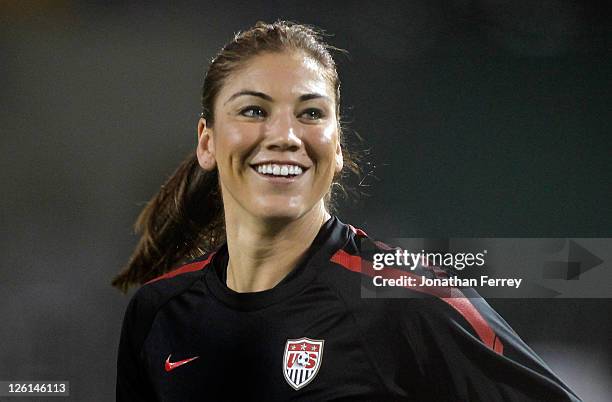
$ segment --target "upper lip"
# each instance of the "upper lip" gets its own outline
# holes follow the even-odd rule
[[[281,161],[279,160],[264,160],[262,161],[258,161],[250,164],[254,167],[258,165],[274,164],[281,165],[293,165],[298,166],[304,170],[308,169],[309,168],[302,163],[294,161],[288,160]]]

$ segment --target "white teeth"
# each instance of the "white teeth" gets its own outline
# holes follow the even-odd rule
[[[266,164],[255,166],[258,173],[271,175],[278,176],[287,176],[291,175],[294,176],[302,174],[303,171],[301,167],[296,165],[289,165]]]

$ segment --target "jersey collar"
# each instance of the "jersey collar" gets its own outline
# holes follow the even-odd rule
[[[206,284],[213,296],[233,309],[244,311],[251,311],[265,308],[299,293],[316,277],[318,271],[328,265],[331,257],[336,251],[345,246],[349,239],[351,231],[348,225],[344,224],[337,217],[333,216],[323,224],[312,243],[301,260],[296,266],[284,279],[271,289],[259,292],[242,293],[236,292],[226,286],[226,274],[228,258],[227,243],[223,244],[217,251],[213,257],[211,265],[212,269],[206,270],[204,277]]]

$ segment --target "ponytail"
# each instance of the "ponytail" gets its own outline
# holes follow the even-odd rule
[[[223,209],[219,187],[217,170],[210,172],[203,170],[199,165],[194,151],[184,160],[155,196],[148,202],[135,223],[135,231],[142,236],[125,269],[112,280],[112,285],[125,293],[131,285],[141,284],[165,273],[179,263],[195,258],[217,247],[225,238]]]

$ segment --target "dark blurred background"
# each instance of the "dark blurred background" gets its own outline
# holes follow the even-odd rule
[[[341,202],[339,217],[380,237],[436,236],[441,237],[612,237],[612,142],[609,137],[612,99],[612,23],[606,2],[465,0],[408,2],[362,1],[175,2],[73,1],[0,1],[0,146],[2,161],[0,206],[2,261],[0,271],[0,380],[70,380],[72,401],[114,400],[115,362],[121,320],[128,298],[109,286],[111,279],[128,258],[137,239],[130,228],[139,211],[194,145],[203,71],[218,49],[236,32],[262,20],[288,19],[316,25],[335,35],[329,41],[351,53],[338,59],[342,81],[344,119],[349,122],[348,139],[358,148],[371,152],[359,200]],[[612,302],[608,299],[558,300],[491,300],[491,304],[585,401],[609,401],[612,394]]]

